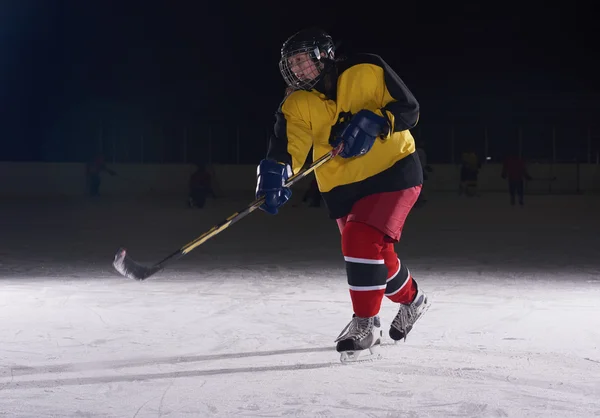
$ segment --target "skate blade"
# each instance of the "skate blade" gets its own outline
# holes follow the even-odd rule
[[[379,352],[379,345],[376,345],[368,349],[353,351],[345,351],[340,353],[340,360],[342,364],[357,363],[373,361],[383,358]]]

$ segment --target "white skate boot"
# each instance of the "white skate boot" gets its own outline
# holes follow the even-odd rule
[[[400,304],[399,311],[398,313],[392,322],[389,331],[390,338],[397,342],[403,339],[406,340],[406,336],[412,329],[417,320],[429,309],[429,303],[426,295],[417,287],[417,293],[415,298],[411,304]]]
[[[364,318],[354,315],[349,324],[344,328],[336,340],[336,349],[340,354],[340,361],[343,363],[360,361],[367,360],[372,360],[380,358],[379,349],[382,337],[382,333],[380,320],[378,316]]]

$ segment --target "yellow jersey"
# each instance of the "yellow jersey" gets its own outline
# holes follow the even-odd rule
[[[340,134],[345,122],[360,110],[367,109],[387,118],[391,128],[387,138],[376,140],[371,150],[364,155],[347,159],[338,156],[320,167],[315,172],[318,185],[332,218],[336,219],[347,215],[356,201],[370,194],[401,190],[423,184],[422,170],[410,130],[417,124],[419,116],[419,104],[400,78],[378,55],[362,54],[347,60],[336,62],[337,82],[331,98],[317,90],[307,91],[299,90],[287,95],[276,113],[276,121],[267,157],[290,165],[294,173],[301,170],[312,147],[314,160],[331,151],[334,137]]]

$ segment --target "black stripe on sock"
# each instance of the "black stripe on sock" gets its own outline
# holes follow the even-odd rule
[[[387,267],[383,264],[370,264],[358,263],[346,261],[346,268],[348,283],[351,286],[361,287],[376,286],[382,286],[386,284],[387,276]]]
[[[400,289],[407,279],[409,274],[407,267],[401,262],[400,270],[396,276],[391,280],[387,284],[385,294],[388,295],[393,293]]]

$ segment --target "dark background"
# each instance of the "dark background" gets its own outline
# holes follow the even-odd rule
[[[318,25],[343,42],[339,53],[368,52],[380,54],[397,71],[421,103],[421,122],[414,135],[425,140],[431,162],[448,162],[469,145],[484,153],[484,127],[488,133],[488,153],[495,158],[516,142],[521,128],[525,158],[543,160],[556,155],[555,161],[586,160],[598,151],[598,67],[592,2],[524,2],[520,5],[503,2],[360,2],[356,3],[276,2],[122,1],[1,0],[0,4],[0,161],[85,161],[102,151],[111,162],[179,162],[210,158],[212,162],[256,163],[265,154],[267,134],[285,87],[278,70],[279,49],[286,37],[306,26]],[[556,138],[552,147],[552,128]]]

